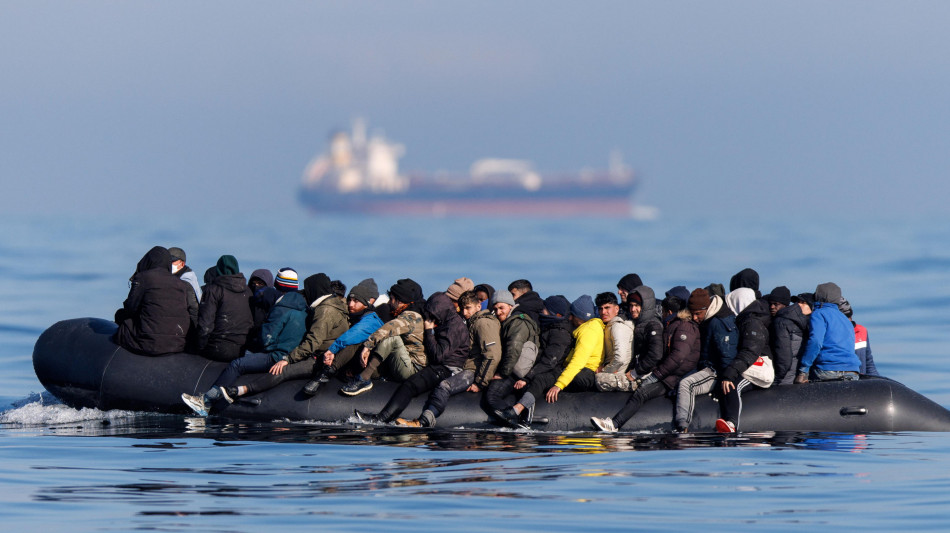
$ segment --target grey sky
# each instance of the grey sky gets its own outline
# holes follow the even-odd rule
[[[937,2],[535,2],[465,4],[436,2],[315,3],[307,2],[39,2],[33,0],[0,2],[0,207],[4,212],[217,211],[251,210],[265,199],[292,204],[303,166],[324,146],[328,133],[360,115],[408,148],[402,168],[464,170],[476,159],[490,156],[528,158],[544,171],[606,166],[609,150],[619,148],[644,181],[641,199],[670,213],[677,208],[730,213],[782,211],[789,206],[852,212],[854,216],[942,212],[950,165],[950,4]]]

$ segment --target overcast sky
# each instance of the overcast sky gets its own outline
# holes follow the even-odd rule
[[[403,170],[462,170],[481,157],[526,157],[544,171],[606,166],[609,150],[618,149],[644,180],[639,200],[671,212],[776,213],[796,209],[853,213],[853,217],[945,212],[950,154],[950,2],[478,2],[56,2],[4,0],[0,5],[0,204],[2,212],[215,212],[258,208],[263,198],[292,206],[302,170],[311,157],[324,149],[328,134],[360,115],[406,147]]]

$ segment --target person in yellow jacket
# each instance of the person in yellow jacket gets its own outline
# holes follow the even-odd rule
[[[579,392],[597,390],[595,376],[598,369],[603,365],[604,355],[604,337],[605,323],[598,317],[592,297],[583,294],[570,305],[570,321],[575,327],[573,334],[575,344],[565,360],[565,366],[553,385],[546,393],[546,400],[550,403],[556,402],[560,391]]]

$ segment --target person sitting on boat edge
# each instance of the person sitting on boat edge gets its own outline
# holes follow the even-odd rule
[[[539,294],[533,290],[532,284],[526,279],[519,279],[509,284],[508,290],[511,294],[520,313],[527,315],[537,325],[539,320],[539,316],[544,307],[543,301]]]
[[[249,332],[253,324],[249,301],[251,294],[244,276],[240,271],[237,259],[231,255],[221,255],[216,264],[217,276],[204,292],[198,311],[197,347],[201,355],[215,361],[229,362],[244,355]]]
[[[354,358],[356,354],[361,351],[364,342],[383,325],[372,306],[378,297],[378,289],[373,277],[363,280],[351,289],[346,302],[350,327],[334,341],[324,353],[322,359],[323,366],[315,374],[312,380],[304,386],[303,393],[309,396],[315,395],[321,384],[326,383]]]
[[[535,398],[542,394],[548,403],[556,403],[561,391],[572,392],[583,392],[596,390],[595,372],[603,365],[604,349],[604,332],[605,326],[597,315],[595,306],[591,296],[584,294],[571,303],[569,320],[574,327],[572,334],[574,341],[573,347],[565,359],[563,368],[559,368],[550,373],[537,376],[529,386],[529,391]]]
[[[501,324],[497,317],[488,309],[482,309],[477,292],[467,291],[460,296],[459,301],[462,315],[469,327],[471,356],[466,364],[465,370],[472,370],[472,382],[468,389],[471,393],[487,390],[496,372],[502,357]]]
[[[637,386],[623,407],[612,417],[590,417],[591,424],[597,430],[607,432],[615,432],[636,414],[646,401],[664,396],[670,391],[675,391],[681,377],[696,369],[700,354],[700,340],[699,329],[685,305],[669,323],[664,332],[665,355],[650,374],[637,378]]]
[[[810,293],[802,293],[791,297],[789,306],[778,311],[772,321],[770,333],[770,339],[774,365],[775,377],[775,385],[789,385],[793,384],[801,358],[804,353],[809,329],[809,319],[814,303],[814,295]]]
[[[466,291],[460,295],[458,301],[462,316],[466,321],[470,338],[470,351],[463,370],[441,381],[430,394],[419,418],[412,420],[396,418],[396,425],[412,427],[434,427],[436,420],[444,411],[450,397],[466,391],[477,392],[488,385],[501,358],[500,322],[490,311],[481,309],[480,303],[474,291]]]
[[[505,424],[505,418],[494,412],[506,408],[504,398],[514,390],[515,383],[525,377],[537,358],[539,329],[535,321],[520,310],[512,293],[507,290],[497,290],[491,299],[494,314],[501,324],[501,338],[502,342],[501,359],[491,382],[488,386],[485,396],[485,402],[500,421]]]
[[[626,373],[620,375],[614,374],[614,379],[609,380],[602,374],[597,382],[597,389],[602,392],[615,391],[622,391],[631,392],[635,390],[637,376],[647,376],[662,358],[664,353],[663,340],[663,333],[664,329],[657,313],[654,291],[650,287],[641,285],[628,293],[627,298],[628,315],[634,322],[634,327],[631,362]]]
[[[468,328],[462,318],[455,309],[455,305],[444,292],[436,292],[426,301],[425,310],[426,314],[424,344],[428,365],[411,376],[398,387],[383,409],[375,415],[355,411],[355,415],[363,421],[389,423],[395,420],[408,405],[414,397],[434,389],[445,379],[461,371],[470,353]]]
[[[694,289],[687,303],[693,321],[699,325],[701,344],[698,370],[683,377],[678,384],[674,422],[674,429],[678,432],[683,433],[688,431],[695,409],[695,397],[713,392],[717,376],[730,366],[736,355],[739,339],[735,314],[719,295],[711,295],[707,289]]]
[[[859,376],[860,363],[854,349],[855,341],[854,329],[850,321],[838,308],[837,303],[841,298],[841,289],[835,283],[820,283],[815,290],[815,308],[810,316],[809,325],[810,329],[805,351],[799,364],[798,373],[795,379],[796,384],[806,383],[810,380],[820,381],[833,380],[858,380]]]
[[[634,334],[634,323],[627,318],[627,313],[621,314],[616,294],[611,292],[597,294],[595,300],[601,319],[605,324],[605,351],[603,367],[595,375],[598,391],[619,390],[630,383],[625,374],[632,363]]]
[[[190,326],[194,319],[189,309],[189,292],[191,287],[171,273],[172,257],[164,247],[155,246],[145,254],[136,266],[136,272],[131,276],[129,293],[121,308],[115,312],[115,321],[119,327],[113,337],[114,342],[132,352],[144,355],[156,355],[181,352],[185,349]]]
[[[270,367],[267,372],[259,375],[239,390],[239,396],[256,394],[270,389],[285,381],[296,379],[310,379],[321,363],[323,355],[327,349],[349,326],[345,307],[343,302],[333,294],[328,276],[323,273],[318,273],[305,278],[303,294],[307,303],[307,330],[299,344]]]
[[[186,265],[186,255],[184,250],[178,247],[171,247],[168,250],[172,258],[171,272],[177,277],[192,286],[195,296],[195,301],[200,302],[202,295],[202,291],[198,281],[197,276],[191,268]]]
[[[307,305],[304,296],[298,292],[296,271],[286,266],[279,271],[275,288],[280,294],[262,326],[259,339],[256,344],[262,348],[259,352],[248,352],[242,357],[231,361],[229,365],[218,377],[210,389],[201,394],[182,394],[182,400],[198,415],[206,417],[213,402],[223,399],[230,403],[247,393],[247,387],[235,385],[238,377],[245,374],[266,372],[300,343],[306,331]]]
[[[682,377],[696,369],[696,365],[699,361],[699,327],[693,319],[684,302],[684,307],[678,311],[674,319],[670,321],[663,333],[664,344],[665,348],[663,357],[650,374],[637,378],[636,390],[631,394],[626,403],[612,418],[592,416],[590,420],[592,426],[599,431],[615,432],[630,420],[647,401],[664,396],[670,391],[674,391]]]
[[[771,321],[771,314],[765,299],[755,299],[755,293],[751,288],[742,287],[728,294],[725,302],[736,315],[736,325],[738,330],[739,342],[736,355],[731,364],[722,371],[720,377],[722,396],[720,403],[721,418],[716,420],[716,431],[722,433],[733,433],[739,430],[742,405],[741,395],[747,387],[767,388],[774,380],[774,365],[770,375],[758,384],[744,374],[751,366],[758,364],[764,365],[766,361],[759,362],[759,358],[772,358],[769,339],[769,329]]]
[[[251,291],[251,296],[249,300],[253,322],[248,338],[247,350],[251,352],[264,352],[261,342],[261,333],[262,327],[275,303],[282,294],[275,287],[274,277],[269,269],[255,269],[248,280],[248,287]],[[292,281],[295,287],[298,283],[296,278]]]
[[[492,416],[504,424],[513,427],[526,427],[530,426],[536,401],[555,381],[563,370],[563,364],[572,346],[573,341],[571,324],[568,318],[570,311],[570,302],[562,295],[553,295],[544,300],[545,307],[539,317],[540,323],[539,348],[538,355],[534,364],[525,376],[514,383],[514,391],[522,393],[514,404],[502,403],[500,398],[490,406]]]
[[[406,278],[397,281],[388,291],[390,313],[393,318],[385,323],[367,338],[362,347],[359,360],[364,369],[339,390],[346,396],[355,396],[372,389],[372,379],[379,376],[378,370],[382,369],[384,374],[396,381],[404,381],[426,365],[426,356],[423,343],[424,337],[424,300],[421,286],[412,279]]]
[[[859,374],[866,375],[878,377],[880,376],[873,359],[867,329],[853,320],[853,310],[851,304],[843,298],[838,304],[839,308],[851,322],[854,328],[855,336],[855,352],[860,363]]]

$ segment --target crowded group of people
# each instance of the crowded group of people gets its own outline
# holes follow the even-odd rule
[[[189,352],[229,364],[206,392],[182,395],[183,402],[200,415],[294,379],[306,380],[301,392],[310,396],[337,381],[341,395],[356,396],[372,389],[374,380],[382,378],[401,383],[379,413],[354,412],[363,421],[432,428],[454,394],[484,393],[483,405],[499,426],[530,427],[537,401],[556,403],[563,393],[618,390],[630,394],[626,404],[612,417],[590,417],[595,430],[617,432],[649,400],[665,396],[675,399],[673,426],[677,432],[689,432],[696,397],[711,394],[719,401],[720,415],[715,430],[728,434],[739,430],[744,390],[792,385],[813,381],[856,380],[862,375],[877,376],[866,329],[852,321],[852,308],[835,283],[822,283],[812,292],[793,295],[784,285],[762,295],[757,271],[747,268],[732,276],[728,289],[717,283],[692,290],[676,285],[660,297],[633,272],[620,278],[614,290],[569,300],[561,294],[542,298],[527,279],[518,279],[502,290],[462,277],[426,298],[418,282],[401,278],[381,295],[373,278],[360,281],[347,292],[345,284],[319,272],[300,281],[294,268],[257,269],[246,279],[235,257],[226,254],[204,273],[201,286],[182,249],[156,246],[143,256],[131,278],[129,296],[116,314],[116,343],[142,356]],[[413,398],[428,394],[423,410],[416,418],[400,417]],[[244,373],[254,377],[236,384]]]

